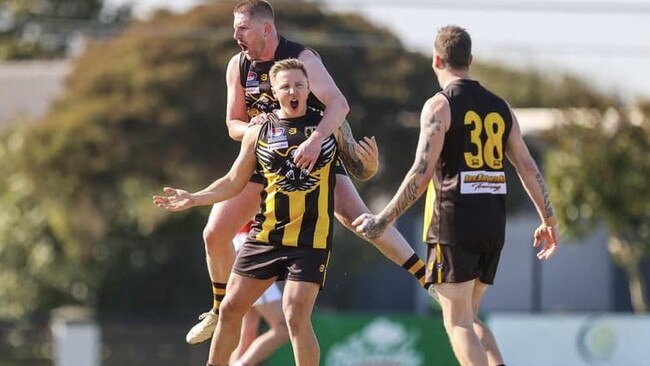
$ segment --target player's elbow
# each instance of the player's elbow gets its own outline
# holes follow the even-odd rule
[[[349,113],[350,109],[348,102],[344,95],[340,93],[336,93],[330,98],[330,103],[326,103],[327,108],[335,105],[340,112],[343,116],[344,118]]]
[[[340,97],[341,101],[341,105],[342,111],[346,117],[349,112],[350,112],[350,108],[346,98],[342,95]]]
[[[239,125],[233,121],[226,121],[229,137],[232,139],[236,141],[242,141],[244,134],[239,127]]]

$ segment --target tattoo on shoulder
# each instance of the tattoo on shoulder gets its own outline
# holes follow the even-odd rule
[[[431,146],[431,137],[436,134],[440,133],[442,129],[442,121],[433,114],[430,119],[426,121],[425,125],[423,127],[420,138],[422,139],[419,150],[417,154],[417,160],[415,165],[417,174],[424,174],[429,166],[429,153]]]

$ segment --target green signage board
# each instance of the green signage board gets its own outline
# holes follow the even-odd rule
[[[439,316],[375,315],[349,315],[317,314],[311,318],[319,341],[321,352],[320,366],[428,366],[432,365],[447,366],[458,366],[445,332],[442,320]],[[269,364],[273,366],[287,366],[294,365],[291,347],[288,344],[274,354]]]

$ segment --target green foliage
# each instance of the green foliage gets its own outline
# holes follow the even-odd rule
[[[546,163],[549,184],[559,218],[563,228],[572,234],[581,235],[604,222],[612,234],[644,246],[646,255],[650,254],[650,188],[647,184],[647,178],[650,174],[650,162],[646,156],[650,148],[650,120],[647,114],[643,119],[633,123],[625,111],[609,110],[602,114],[596,111],[586,114],[556,128],[548,137],[554,146],[548,151]]]
[[[0,12],[4,15],[0,23],[0,60],[11,60],[62,57],[66,54],[68,43],[73,37],[81,33],[86,34],[104,33],[126,21],[130,16],[130,10],[127,6],[114,9],[104,9],[102,0],[5,0],[0,3]]]
[[[597,225],[605,224],[610,234],[608,249],[615,263],[625,270],[628,277],[632,307],[640,314],[648,310],[644,281],[640,271],[641,262],[650,256],[650,188],[647,183],[647,178],[650,174],[650,162],[647,158],[647,153],[650,149],[650,115],[642,104],[635,112],[618,111],[611,109],[601,115],[596,109],[588,113],[575,113],[568,118],[569,122],[558,127],[548,136],[553,145],[547,156],[548,179],[560,224],[565,231],[573,235],[583,235]]]

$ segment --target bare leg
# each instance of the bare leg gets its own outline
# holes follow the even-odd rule
[[[452,345],[454,353],[462,366],[488,366],[486,351],[474,330],[474,310],[472,306],[472,297],[475,280],[460,283],[444,283],[436,285],[436,289],[442,309],[444,324]]]
[[[205,245],[207,265],[211,281],[219,283],[227,283],[235,258],[235,252],[231,242],[234,237],[242,226],[255,215],[259,207],[260,198],[261,184],[249,182],[241,193],[231,199],[215,204],[213,207],[206,225],[203,232],[203,237]]]
[[[228,289],[220,309],[219,318],[210,348],[209,362],[214,365],[220,366],[228,364],[230,356],[238,344],[244,315],[256,300],[275,280],[275,277],[267,280],[262,280],[241,276],[233,272],[228,283]]]
[[[473,291],[472,299],[472,303],[474,314],[474,323],[473,328],[479,339],[486,351],[489,365],[494,366],[504,364],[504,362],[497,344],[495,337],[488,327],[478,318],[478,311],[483,297],[489,285],[482,283],[477,280]]]
[[[311,321],[311,316],[313,308],[319,289],[319,285],[315,283],[291,281],[287,281],[285,286],[283,298],[283,307],[293,349],[295,362],[296,366],[318,366],[320,351],[317,339],[315,335]]]
[[[341,175],[336,175],[337,181],[335,189],[335,215],[339,222],[345,226],[351,231],[356,234],[356,230],[351,226],[351,222],[363,213],[369,213],[370,211],[361,198],[349,177]],[[396,228],[392,225],[386,229],[383,235],[371,242],[383,255],[401,267],[415,252]]]
[[[261,318],[260,314],[253,307],[247,311],[243,318],[240,339],[238,346],[231,355],[230,360],[230,365],[234,365],[236,361],[240,359],[244,353],[248,350],[250,346],[255,340],[258,334],[258,331]]]
[[[262,316],[269,326],[269,330],[262,334],[254,340],[239,359],[245,366],[253,366],[258,364],[269,357],[269,356],[289,339],[289,335],[283,312],[281,300],[255,306],[254,309]]]

